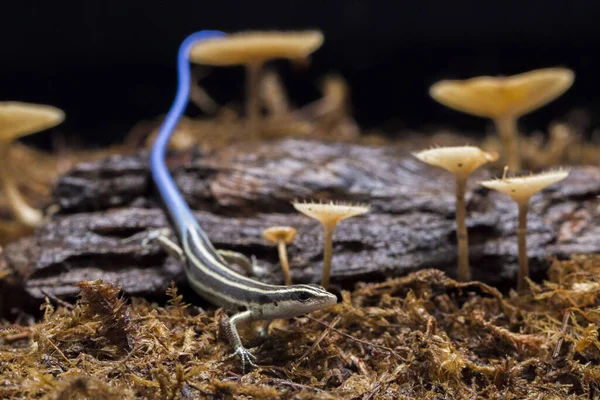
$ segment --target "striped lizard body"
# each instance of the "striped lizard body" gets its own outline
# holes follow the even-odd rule
[[[188,36],[181,44],[178,55],[178,88],[174,102],[163,123],[151,150],[150,165],[152,178],[180,243],[180,247],[163,236],[160,241],[180,255],[185,264],[186,276],[194,290],[209,301],[236,313],[229,320],[226,326],[226,335],[234,350],[233,355],[240,358],[244,371],[246,364],[253,365],[254,356],[243,346],[237,331],[237,324],[253,320],[268,320],[278,318],[290,318],[328,307],[338,302],[336,297],[321,287],[314,285],[300,285],[284,286],[265,284],[233,271],[224,257],[216,250],[199,224],[183,198],[167,168],[165,159],[168,142],[188,103],[190,87],[190,70],[188,56],[191,49],[199,41],[223,37],[224,33],[217,31],[201,31]]]

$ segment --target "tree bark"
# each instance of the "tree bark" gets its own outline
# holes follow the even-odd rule
[[[318,222],[295,212],[289,201],[297,199],[339,200],[371,203],[371,213],[342,222],[336,229],[331,282],[348,288],[358,281],[381,280],[426,268],[439,268],[454,277],[457,259],[454,179],[445,172],[419,163],[399,148],[389,147],[378,148],[294,140],[247,145],[236,145],[207,155],[175,156],[170,161],[176,182],[196,214],[200,224],[216,247],[256,256],[268,272],[257,279],[267,282],[283,283],[277,250],[262,239],[262,231],[269,226],[281,225],[292,226],[299,230],[296,239],[288,248],[293,283],[320,282],[323,256],[322,227]],[[78,165],[58,181],[53,194],[62,211],[33,235],[6,247],[4,257],[25,291],[38,302],[47,292],[60,297],[76,295],[79,290],[73,285],[80,280],[102,279],[122,285],[125,292],[132,295],[162,295],[173,279],[185,290],[182,267],[155,245],[143,249],[141,241],[145,231],[169,225],[164,213],[152,196],[146,153],[129,157],[111,157],[101,162]],[[531,199],[527,237],[531,278],[540,280],[553,256],[600,252],[600,210],[596,197],[600,191],[600,167],[573,167],[567,179]],[[517,209],[508,197],[477,185],[478,181],[493,175],[484,169],[469,180],[466,191],[467,225],[470,235],[470,256],[473,278],[507,289],[515,286],[518,268]]]

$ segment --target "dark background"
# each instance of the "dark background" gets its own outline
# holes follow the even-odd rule
[[[442,1],[296,1],[168,1],[146,0],[92,2],[80,1],[16,1],[3,4],[0,13],[0,99],[52,104],[67,111],[67,121],[57,129],[74,139],[83,138],[87,143],[103,144],[121,138],[138,120],[154,118],[168,110],[175,88],[175,56],[180,41],[188,34],[200,29],[218,29],[230,32],[249,29],[323,29],[326,44],[314,55],[311,69],[298,70],[283,62],[277,65],[294,101],[300,105],[318,97],[318,79],[328,72],[340,72],[348,81],[352,89],[354,112],[363,127],[384,127],[391,133],[402,127],[423,129],[444,125],[481,133],[486,127],[486,121],[464,115],[436,104],[427,95],[428,86],[440,78],[465,78],[482,74],[513,74],[540,67],[566,66],[576,70],[575,85],[557,101],[521,120],[524,130],[545,129],[550,120],[563,117],[575,107],[591,111],[591,129],[595,128],[600,110],[600,23],[600,1]],[[213,71],[204,85],[219,102],[242,101],[243,73],[238,67]]]

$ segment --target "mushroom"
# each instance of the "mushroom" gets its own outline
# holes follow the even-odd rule
[[[0,281],[12,273],[11,272],[6,266],[2,268],[0,268]],[[3,249],[0,245],[0,254],[4,253],[3,252]]]
[[[260,71],[265,62],[272,59],[283,58],[292,60],[307,57],[323,44],[323,34],[319,31],[289,32],[262,32],[244,32],[228,35],[224,37],[205,40],[197,44],[191,49],[189,57],[191,62],[207,65],[218,66],[245,65],[247,71],[246,82],[246,115],[251,137],[257,137],[259,126],[259,116],[260,112],[259,97]]]
[[[296,229],[286,226],[274,226],[263,230],[263,236],[265,240],[278,246],[278,251],[285,283],[287,286],[292,285],[286,247],[286,245],[292,243],[296,234]]]
[[[526,279],[529,275],[529,269],[526,242],[527,218],[528,206],[530,198],[538,192],[551,185],[564,179],[568,176],[568,171],[561,170],[545,172],[526,176],[507,178],[506,175],[509,167],[505,167],[502,179],[497,179],[482,181],[481,184],[486,187],[503,193],[511,197],[518,204],[518,240],[519,262],[519,274],[517,284],[517,292],[523,293],[527,287],[527,283]]]
[[[469,263],[468,234],[466,224],[466,209],[465,196],[466,182],[469,175],[479,167],[488,162],[497,160],[499,154],[486,152],[477,147],[471,146],[461,146],[459,147],[443,147],[424,150],[414,154],[419,160],[428,164],[442,168],[454,174],[456,178],[456,229],[458,252],[458,257],[457,278],[461,281],[467,281],[471,280],[471,274]]]
[[[429,93],[438,102],[456,110],[477,116],[491,118],[494,122],[505,152],[504,156],[511,170],[519,171],[521,167],[518,139],[517,124],[518,118],[550,102],[566,91],[572,84],[574,80],[574,72],[566,68],[549,68],[534,70],[529,72],[507,77],[494,77],[484,76],[463,80],[442,80],[431,86]]]
[[[301,213],[317,220],[321,223],[324,229],[324,262],[321,285],[326,288],[329,286],[331,268],[333,235],[336,225],[342,220],[369,212],[369,205],[338,203],[292,202],[294,208]]]
[[[36,227],[42,219],[42,212],[28,205],[20,193],[13,177],[8,170],[8,156],[11,143],[18,138],[53,127],[64,120],[64,112],[57,108],[51,106],[16,102],[0,102],[0,175],[1,183],[8,200],[9,205],[17,220],[29,227]]]

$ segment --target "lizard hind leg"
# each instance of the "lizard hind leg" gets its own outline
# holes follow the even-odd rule
[[[153,242],[157,242],[161,249],[167,253],[170,256],[181,262],[185,261],[184,253],[181,247],[176,242],[171,239],[172,233],[171,229],[167,228],[158,228],[138,233],[128,238],[122,240],[122,243],[129,243],[136,242],[141,239],[141,246],[145,249],[150,248]]]
[[[228,250],[219,249],[217,252],[227,264],[234,264],[239,266],[245,270],[248,275],[255,276],[259,276],[264,274],[266,270],[262,267],[258,265],[256,258],[253,256],[250,258],[239,252]]]
[[[163,228],[151,231],[150,231],[146,237],[142,242],[142,246],[147,247],[152,243],[150,242],[156,241],[162,249],[164,251],[170,256],[174,258],[180,262],[185,262],[185,257],[183,249],[174,241],[169,237],[171,230],[167,228]]]

